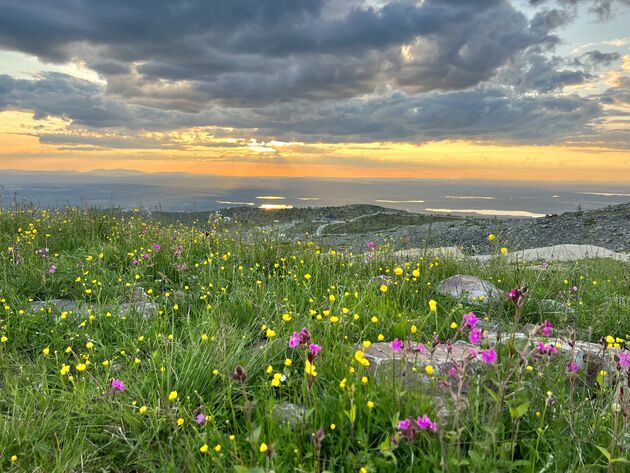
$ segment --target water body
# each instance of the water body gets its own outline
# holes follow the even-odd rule
[[[349,204],[371,204],[417,212],[434,212],[464,215],[532,217],[575,210],[579,207],[585,210],[598,208],[630,201],[630,184],[582,183],[542,183],[466,180],[338,179],[233,177],[180,174],[148,174],[124,171],[98,171],[87,173],[65,172],[29,172],[0,170],[0,205],[8,207],[16,200],[44,207],[58,207],[68,205],[155,209],[170,211],[203,211],[235,206],[256,206],[270,209],[315,206],[335,206]]]

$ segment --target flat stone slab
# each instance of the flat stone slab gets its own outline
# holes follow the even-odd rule
[[[48,313],[49,308],[51,314],[58,315],[64,312],[68,312],[74,315],[85,315],[90,305],[84,302],[77,302],[66,299],[52,299],[41,301],[34,301],[30,303],[31,310],[35,313]],[[105,306],[102,310],[107,310],[119,316],[125,316],[138,315],[144,318],[150,317],[156,314],[159,310],[159,304],[152,302],[132,302],[130,303],[123,303],[117,306]]]
[[[605,248],[592,245],[563,244],[544,247],[526,249],[510,253],[506,257],[509,261],[528,262],[535,262],[539,261],[550,262],[569,262],[587,259],[598,258],[612,259],[618,261],[630,262],[630,254],[622,253],[618,253]],[[487,261],[494,257],[493,255],[478,255],[473,258],[482,261]]]
[[[448,247],[428,248],[413,248],[401,250],[392,253],[392,256],[407,260],[417,260],[423,257],[426,258],[442,257],[455,258],[461,258],[465,256],[460,247],[456,246],[452,246]]]
[[[503,291],[502,291],[489,281],[480,278],[475,276],[467,275],[456,275],[443,280],[438,287],[438,292],[443,295],[450,296],[456,298],[465,298],[470,302],[478,301],[481,296],[484,302],[506,298]]]
[[[65,299],[49,299],[51,300],[38,301],[34,301],[30,303],[31,309],[35,312],[47,311],[49,308],[52,312],[56,312],[60,313],[65,311],[69,312],[71,311],[75,313],[81,309],[82,305],[78,304],[71,300]]]

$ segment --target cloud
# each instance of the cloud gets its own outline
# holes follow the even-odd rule
[[[621,6],[630,6],[630,0],[529,0],[529,4],[536,6],[551,3],[555,3],[567,8],[575,8],[582,4],[588,5],[590,11],[596,14],[600,20],[606,20],[613,16],[615,9]]]
[[[459,90],[475,86],[487,79],[515,54],[531,47],[553,44],[557,41],[551,31],[562,23],[560,11],[531,23],[506,0],[426,0],[422,2],[399,0],[376,3],[341,0],[232,0],[175,2],[164,0],[121,1],[24,0],[19,2],[0,1],[0,47],[33,54],[45,61],[62,62],[73,59],[83,61],[107,81],[106,94],[132,103],[166,110],[199,111],[215,105],[254,106],[296,99],[321,100],[348,98],[393,87],[411,93],[439,90]]]

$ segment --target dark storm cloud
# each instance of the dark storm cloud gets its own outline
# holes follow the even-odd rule
[[[314,100],[348,98],[387,87],[395,87],[412,93],[436,90],[456,90],[471,87],[487,79],[512,56],[530,47],[553,44],[556,38],[551,32],[560,22],[551,18],[541,27],[542,18],[533,25],[506,0],[427,0],[423,2],[404,0],[387,2],[379,8],[345,0],[276,0],[154,1],[24,0],[19,2],[0,0],[0,47],[34,54],[44,60],[62,62],[74,58],[84,61],[107,80],[107,93],[138,104],[170,110],[202,110],[213,104],[256,105],[305,98]],[[409,45],[407,58],[400,50]]]
[[[577,64],[583,64],[587,65],[591,67],[610,66],[614,62],[620,59],[621,55],[615,52],[609,53],[605,53],[598,50],[593,50],[585,53],[577,60]]]
[[[588,5],[590,11],[594,13],[602,20],[610,18],[613,14],[615,9],[619,6],[630,6],[630,0],[529,0],[529,4],[536,6],[553,3],[558,4],[567,8],[576,7],[579,5]]]

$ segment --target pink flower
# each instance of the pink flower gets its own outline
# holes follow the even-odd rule
[[[134,266],[139,264],[138,260],[134,259],[132,261],[132,265],[134,265]]]
[[[289,347],[294,348],[300,344],[301,338],[299,333],[298,332],[294,332],[292,336],[290,337],[289,342]]]
[[[545,320],[541,329],[541,330],[544,335],[544,336],[549,337],[551,333],[551,329],[553,328],[551,324],[548,320]]]
[[[375,249],[377,245],[374,241],[368,241],[367,244],[367,248],[371,250]]]
[[[424,415],[422,416],[417,418],[416,422],[417,422],[419,428],[423,430],[425,430],[429,429],[436,433],[437,429],[437,425],[436,423],[431,421],[431,420],[428,416]]]
[[[147,260],[148,258],[149,260],[150,256],[148,253],[144,253],[143,255],[143,259]]]
[[[57,268],[54,264],[50,266],[49,271],[50,274],[54,274],[57,270]]]
[[[476,345],[481,340],[482,336],[483,336],[482,331],[475,327],[476,328],[473,328],[469,334],[469,339],[472,344]]]
[[[489,349],[483,350],[482,349],[480,353],[482,361],[487,364],[491,364],[495,363],[497,359],[497,355],[494,349],[490,348]]]
[[[619,354],[619,363],[620,367],[630,367],[630,352],[628,352],[624,351]]]
[[[113,378],[111,381],[111,386],[112,390],[117,391],[123,392],[126,388],[124,382],[121,380]]]
[[[401,430],[406,430],[410,428],[410,421],[407,419],[403,419],[405,420],[400,420],[398,423],[398,429]]]
[[[426,353],[426,348],[423,343],[418,343],[416,347],[412,350],[414,351],[422,353]]]
[[[478,318],[474,312],[469,312],[471,313],[464,314],[463,318],[464,324],[465,327],[469,328],[473,328],[477,323],[479,319]]]
[[[205,423],[206,419],[206,417],[203,413],[199,413],[196,417],[195,419],[197,423],[201,425],[201,424]]]
[[[159,243],[155,243],[153,246],[153,249],[157,251],[159,251],[161,247]]]
[[[551,355],[552,354],[557,353],[557,347],[551,343],[547,345],[539,341],[536,345],[538,350],[542,353]]]
[[[402,348],[403,348],[404,344],[403,342],[396,338],[391,342],[391,347],[394,352],[396,352]]]
[[[566,368],[567,372],[572,373],[577,373],[580,369],[578,365],[575,361],[570,361],[569,363],[568,361]]]
[[[311,343],[309,346],[309,351],[312,353],[313,357],[317,355],[321,350],[321,346],[317,345],[318,344]]]

